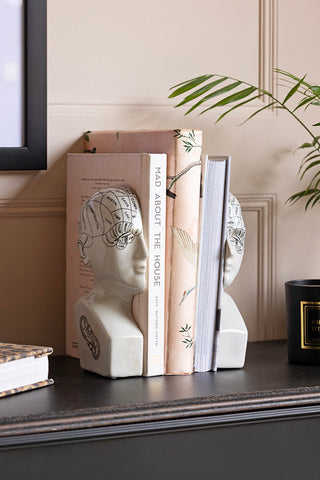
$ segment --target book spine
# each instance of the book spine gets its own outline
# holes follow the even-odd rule
[[[74,310],[75,304],[79,297],[75,294],[75,290],[78,290],[78,286],[81,282],[81,278],[74,271],[80,262],[79,255],[75,246],[76,242],[77,222],[78,217],[73,217],[79,213],[81,204],[79,199],[73,193],[73,188],[72,179],[73,173],[69,155],[67,155],[66,178],[66,252],[65,256],[66,268],[66,275],[65,294],[66,296],[65,313],[66,354],[72,357],[79,358],[79,347],[74,318]],[[74,205],[77,212],[71,211]]]
[[[167,181],[167,188],[172,210],[168,216],[167,227],[167,241],[171,243],[169,248],[170,254],[167,276],[168,288],[168,309],[166,327],[166,374],[188,374],[193,372],[195,316],[197,258],[198,246],[201,161],[202,131],[180,130],[176,132],[176,145],[175,166],[169,165],[168,168],[171,173]]]
[[[212,370],[217,372],[217,348],[219,336],[221,319],[221,303],[223,288],[224,259],[225,255],[226,233],[227,222],[228,208],[229,193],[230,175],[230,168],[231,158],[226,156],[225,163],[224,193],[223,200],[222,220],[221,231],[220,247],[219,266],[218,285],[217,298],[216,317],[214,335],[213,349],[213,353]]]
[[[148,343],[147,366],[146,376],[151,376],[164,374],[164,304],[165,282],[165,240],[166,232],[165,228],[166,216],[166,155],[157,154],[159,155],[150,155],[150,180],[149,223],[149,244],[148,303]]]

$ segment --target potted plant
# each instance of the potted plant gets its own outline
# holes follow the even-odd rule
[[[184,95],[183,99],[175,107],[179,107],[188,104],[192,106],[187,110],[186,115],[196,110],[200,111],[200,115],[219,107],[231,106],[217,118],[216,123],[233,111],[257,99],[266,99],[267,103],[260,107],[246,119],[244,123],[263,111],[271,108],[284,110],[294,118],[305,130],[309,137],[308,141],[297,147],[307,152],[302,159],[299,171],[301,181],[309,171],[312,176],[307,188],[292,195],[287,201],[292,204],[304,198],[306,202],[305,208],[312,207],[320,202],[320,135],[314,134],[314,129],[320,126],[320,122],[309,126],[300,119],[300,112],[314,106],[320,106],[320,86],[311,84],[306,81],[306,74],[301,78],[280,69],[275,70],[288,86],[288,91],[282,100],[277,98],[270,92],[238,79],[216,74],[206,74],[183,82],[171,88],[172,92],[168,98],[173,98]]]

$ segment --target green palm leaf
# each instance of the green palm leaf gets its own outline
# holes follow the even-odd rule
[[[197,108],[202,104],[207,101],[217,96],[221,95],[230,91],[239,86],[243,82],[237,81],[215,91],[209,95],[207,95],[204,97],[186,112],[186,115]]]
[[[172,93],[168,98],[172,98],[184,93],[194,88],[204,82],[213,77],[213,75],[203,75],[179,84],[171,88],[173,88],[180,87]]]
[[[309,183],[309,184],[307,188],[307,190],[309,190],[315,188],[315,184],[314,186],[313,184],[315,180],[320,174],[320,170],[318,170],[314,175]]]
[[[242,124],[253,118],[259,113],[270,108],[285,110],[303,127],[312,140],[304,143],[296,149],[311,149],[302,159],[299,170],[300,180],[312,169],[318,169],[306,189],[291,196],[287,201],[292,204],[300,199],[308,198],[306,208],[320,202],[320,191],[318,187],[320,183],[320,136],[316,136],[306,124],[298,117],[296,112],[305,110],[312,106],[320,106],[320,86],[312,84],[306,81],[306,75],[299,77],[283,70],[277,69],[275,70],[288,86],[288,91],[282,102],[273,93],[235,78],[214,74],[206,74],[178,84],[170,90],[175,89],[168,98],[173,98],[188,92],[187,96],[175,106],[182,106],[196,99],[196,103],[187,110],[186,115],[201,107],[201,105],[219,96],[223,97],[215,103],[200,111],[201,115],[215,108],[226,106],[230,104],[235,104],[218,116],[216,123],[235,110],[265,95],[270,100],[267,104],[255,110]],[[295,104],[293,108],[288,107],[290,99],[295,100]],[[229,82],[221,88],[215,89],[222,82]],[[320,127],[320,122],[313,124],[313,127]],[[207,81],[214,77],[212,82]],[[239,91],[238,87],[244,87]],[[232,90],[236,91],[229,94]]]
[[[301,84],[304,80],[306,76],[305,74],[304,77],[298,81],[296,85],[289,91],[284,100],[283,103],[284,104],[296,93],[299,88]]]
[[[314,189],[310,190],[306,189],[306,190],[301,191],[289,197],[286,203],[290,203],[292,204],[297,202],[298,200],[310,195],[312,195],[315,191]],[[316,190],[319,192],[320,192],[320,190]]]
[[[315,155],[310,156],[312,157],[304,158],[301,164],[299,169],[299,173],[300,173],[305,164],[316,158],[320,158],[320,153],[319,153]]]
[[[277,73],[281,74],[281,75],[292,79],[293,80],[298,81],[300,80],[299,77],[296,76],[286,71],[279,69],[276,68],[275,71]],[[308,83],[303,79],[304,80],[300,83],[303,85],[306,87],[307,87],[307,89],[312,91],[312,85]]]
[[[314,187],[314,189],[318,189],[318,187],[320,184],[320,177],[315,184]]]
[[[184,100],[174,107],[179,107],[197,98],[210,90],[219,84],[225,81],[227,77],[223,77],[219,79],[212,82],[197,90],[191,94],[187,96]]]
[[[311,105],[313,101],[316,97],[314,96],[310,97],[307,97],[302,99],[294,109],[293,112],[294,112],[300,108],[304,106],[307,108]]]
[[[311,148],[313,146],[312,143],[309,143],[307,142],[303,144],[296,148],[298,149],[295,150],[307,148]]]
[[[264,106],[256,111],[252,114],[243,122],[242,122],[241,126],[242,125],[251,119],[256,115],[262,111],[268,109],[274,105],[275,105],[276,102],[271,102],[271,103]]]
[[[306,204],[305,209],[307,210],[311,203],[312,202],[311,208],[312,207],[318,202],[319,202],[320,196],[320,191],[314,191],[316,192],[312,193],[309,199]]]
[[[320,86],[314,85],[316,86],[311,86],[310,89],[319,99],[320,97]]]
[[[222,114],[218,118],[215,123],[217,123],[225,116],[229,113],[237,108],[238,108],[244,105],[245,104],[250,102],[255,99],[261,98],[264,95],[260,94],[259,94],[244,101],[240,103],[239,103],[228,110]]]
[[[228,104],[238,101],[250,95],[255,91],[257,90],[256,87],[250,87],[236,93],[226,97],[210,107],[209,107],[201,112],[200,114],[202,114],[214,108],[227,105]]]
[[[316,161],[315,161],[308,165],[302,173],[300,177],[300,179],[301,181],[304,177],[307,171],[308,171],[315,166],[320,165],[320,160]],[[320,174],[320,171],[319,172]]]

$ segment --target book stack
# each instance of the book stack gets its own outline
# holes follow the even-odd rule
[[[82,261],[77,250],[78,213],[83,202],[95,192],[111,186],[128,185],[136,192],[141,208],[145,236],[148,249],[147,288],[134,297],[133,308],[134,317],[143,334],[144,342],[143,374],[147,376],[185,374],[212,369],[214,358],[213,344],[218,322],[215,321],[221,283],[226,207],[228,193],[230,162],[229,157],[208,157],[201,168],[202,132],[193,130],[163,130],[157,131],[117,131],[86,132],[83,154],[68,154],[67,165],[67,220],[66,329],[67,355],[79,357],[78,342],[74,317],[74,308],[78,299],[90,292],[93,284],[93,273]],[[207,291],[202,285],[212,285],[209,306]],[[204,198],[200,200],[201,174],[203,178]],[[199,267],[198,260],[200,229],[201,233]]]
[[[21,345],[9,343],[0,343],[0,398],[14,394],[23,392],[39,388],[53,384],[53,380],[48,378],[48,372],[49,366],[48,361],[48,357],[53,351],[51,347],[45,347],[29,345]]]

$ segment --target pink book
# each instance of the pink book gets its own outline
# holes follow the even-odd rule
[[[166,250],[165,323],[165,374],[187,374],[193,372],[196,289],[196,275],[199,227],[199,209],[201,162],[202,132],[191,130],[162,130],[158,131],[113,131],[87,132],[85,136],[85,151],[94,153],[115,152],[140,153],[144,152],[167,153],[167,196],[166,219]]]

